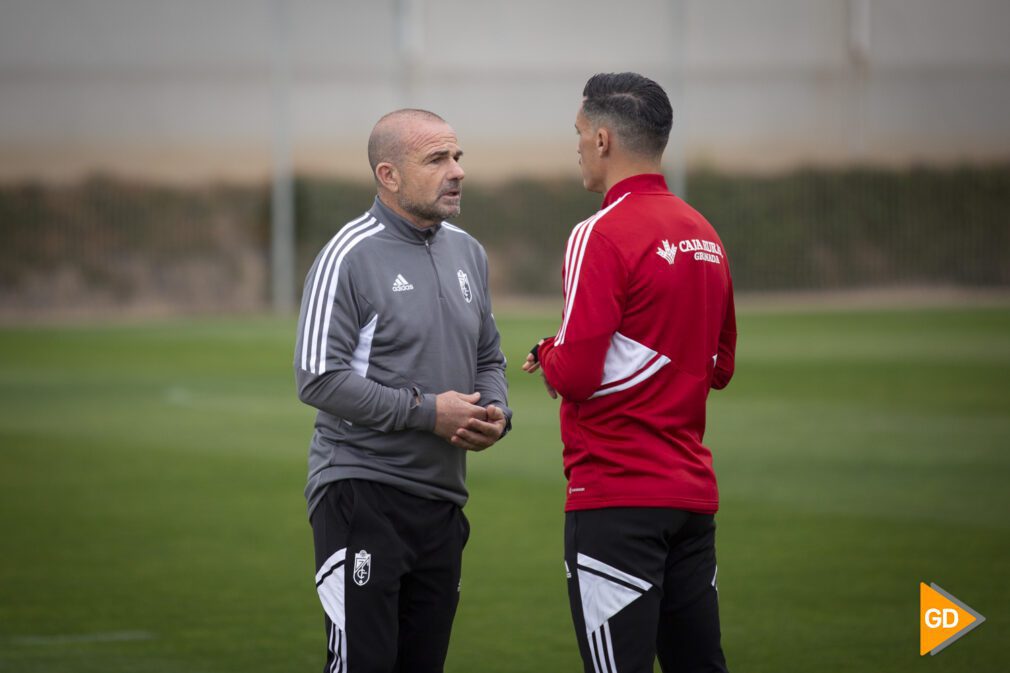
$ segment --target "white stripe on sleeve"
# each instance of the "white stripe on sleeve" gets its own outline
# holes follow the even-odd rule
[[[351,367],[353,371],[362,377],[366,376],[369,364],[369,360],[372,342],[379,315],[377,313],[364,328],[360,329],[357,345],[352,356]]]
[[[322,335],[319,341],[320,349],[317,373],[322,375],[326,370],[326,350],[331,322],[330,321],[338,284],[340,266],[345,256],[362,240],[384,230],[385,226],[380,223],[374,227],[359,234],[347,243],[336,257],[332,274],[330,279],[328,291],[325,296],[325,313],[322,325]],[[313,348],[316,345],[314,341]]]
[[[607,207],[579,226],[583,227],[583,234],[573,247],[571,254],[566,259],[566,268],[569,272],[570,278],[569,287],[567,291],[562,325],[556,338],[555,345],[563,345],[578,289],[582,263],[591,232],[596,222],[622,202],[631,192],[627,192]],[[574,270],[571,268],[574,261]]]
[[[328,242],[319,258],[314,275],[313,281],[305,311],[305,321],[303,328],[301,355],[301,369],[306,370],[312,365],[309,357],[310,345],[310,336],[313,331],[313,325],[319,300],[318,291],[322,279],[329,267],[329,262],[332,258],[333,251],[350,235],[357,231],[356,227],[370,215],[367,213],[347,224]]]

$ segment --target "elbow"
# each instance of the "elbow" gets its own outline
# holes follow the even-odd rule
[[[582,403],[588,401],[596,391],[594,389],[590,389],[579,387],[574,387],[567,390],[556,390],[566,401]]]
[[[321,378],[304,371],[296,369],[296,387],[298,399],[303,403],[314,407],[318,407],[318,397],[321,386]]]
[[[599,386],[599,382],[594,382],[582,380],[560,381],[554,381],[551,376],[545,376],[546,380],[557,393],[567,401],[574,402],[586,402],[596,392]]]
[[[584,402],[590,399],[594,393],[598,390],[599,386],[598,382],[577,381],[568,386],[564,386],[564,390],[558,389],[558,391],[566,400],[574,402]]]
[[[717,369],[714,373],[711,386],[713,389],[720,390],[725,388],[729,383],[732,378],[733,374],[732,370]]]
[[[298,399],[305,404],[312,405],[314,400],[313,392],[315,388],[310,382],[298,380],[296,388]]]
[[[559,366],[560,362],[546,362],[542,361],[542,369],[547,383],[564,399],[571,402],[583,402],[589,399],[600,387],[602,380],[602,365],[599,371],[595,371],[594,368],[583,366]]]
[[[540,356],[541,365],[546,380],[556,392],[568,402],[586,402],[600,389],[603,381],[605,357],[610,343],[610,336],[601,336],[570,343],[558,348],[552,340],[541,345]]]

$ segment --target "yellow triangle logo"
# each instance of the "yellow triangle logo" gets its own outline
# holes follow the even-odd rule
[[[985,621],[983,616],[950,594],[934,583],[929,586],[920,582],[920,656],[927,654],[934,655]]]

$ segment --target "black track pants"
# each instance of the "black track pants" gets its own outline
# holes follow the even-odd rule
[[[652,673],[657,654],[663,673],[726,672],[726,665],[721,645],[716,582],[715,525],[713,516],[663,508],[612,508],[567,512],[565,530],[565,554],[571,610],[586,673]]]
[[[469,534],[469,525],[460,508],[450,502],[422,499],[381,483],[359,480],[344,480],[331,483],[311,518],[315,546],[316,586],[324,610],[327,645],[326,673],[437,673],[442,672],[459,597],[462,551]]]

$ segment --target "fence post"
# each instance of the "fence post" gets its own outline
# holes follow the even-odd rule
[[[271,243],[271,304],[276,313],[287,314],[294,309],[295,297],[294,277],[295,271],[295,258],[294,241],[295,235],[290,116],[290,14],[285,0],[275,0],[271,3],[274,41],[271,57],[272,139]]]

